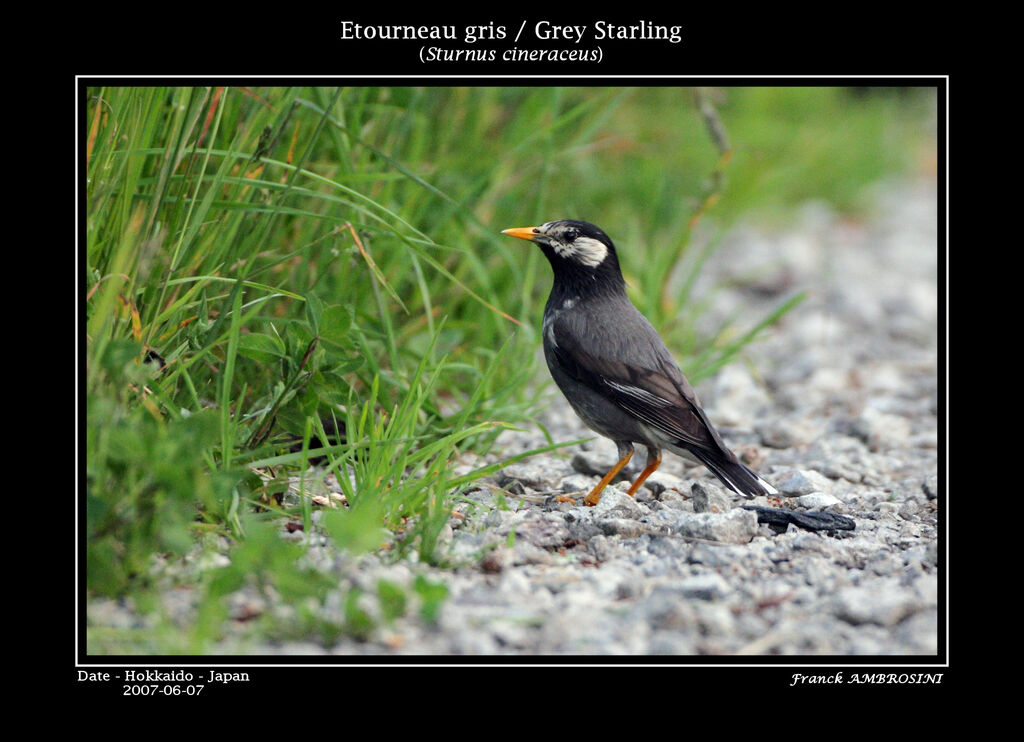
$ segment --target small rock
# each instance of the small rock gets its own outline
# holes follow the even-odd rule
[[[907,565],[919,564],[924,568],[930,569],[936,566],[938,559],[938,551],[935,542],[928,543],[912,547],[903,552],[902,557]]]
[[[537,511],[529,510],[529,516],[518,522],[509,522],[498,529],[498,535],[505,535],[514,530],[516,542],[523,541],[539,548],[557,548],[562,546],[570,536],[570,531],[561,514],[557,513],[534,515]],[[552,517],[543,517],[547,515]]]
[[[581,446],[573,456],[571,464],[573,471],[591,476],[603,477],[615,464],[618,459],[616,445],[612,442],[602,437],[591,442],[591,446],[585,447]],[[628,467],[624,467],[613,481],[626,480],[635,468],[636,454]]]
[[[568,494],[588,493],[598,482],[593,476],[577,473],[573,473],[563,477],[560,483],[560,488],[563,493]]]
[[[693,504],[691,500],[683,495],[680,491],[674,490],[665,490],[657,501],[651,504],[651,510],[665,508],[690,512],[694,512]]]
[[[820,426],[809,420],[797,418],[779,418],[760,424],[755,428],[763,444],[770,447],[783,449],[808,444],[817,438],[821,434]]]
[[[710,637],[727,637],[735,632],[736,619],[728,606],[717,602],[703,602],[694,604],[697,614],[697,619],[700,632],[705,638],[705,642]],[[702,650],[714,652],[714,643],[710,649]]]
[[[908,381],[903,371],[898,364],[887,362],[876,362],[869,365],[863,366],[859,369],[859,376],[862,381],[863,387],[873,393],[890,397],[897,397],[906,393],[908,386]]]
[[[840,499],[830,494],[824,493],[812,493],[795,498],[795,502],[803,508],[812,509],[822,509],[842,504]]]
[[[810,470],[794,470],[788,474],[776,479],[775,484],[781,494],[792,497],[810,494],[815,492],[822,493],[830,492],[832,485],[832,481],[816,471]]]
[[[743,445],[735,448],[735,452],[739,459],[750,468],[756,471],[760,471],[764,466],[767,456],[766,452],[759,447],[751,445]]]
[[[730,588],[727,582],[717,573],[709,573],[686,578],[678,584],[680,592],[685,598],[704,600],[718,600],[730,593]]]
[[[832,609],[836,616],[851,624],[857,625],[869,623],[885,626],[894,626],[925,607],[925,602],[917,592],[900,586],[895,580],[888,578],[883,580],[875,580],[863,586],[842,588],[835,596]]]
[[[533,564],[546,565],[552,565],[556,563],[556,557],[549,551],[541,547],[530,542],[517,540],[511,552],[511,563],[516,566]],[[561,541],[557,546],[561,546]]]
[[[675,560],[684,559],[691,552],[691,545],[686,541],[670,536],[663,536],[653,535],[647,545],[648,552],[658,558],[664,560]]]
[[[714,379],[712,392],[707,401],[706,407],[718,426],[752,428],[756,421],[758,412],[770,403],[770,398],[763,388],[758,384],[746,366],[742,364],[730,364],[719,370]]]
[[[837,479],[841,478],[853,483],[858,483],[862,481],[863,475],[850,461],[848,456],[842,456],[838,456],[824,462],[822,466],[822,474],[831,479]]]
[[[650,475],[642,487],[647,488],[657,497],[663,497],[667,490],[674,490],[678,492],[682,492],[685,486],[685,482],[682,478],[667,472],[663,472],[659,470]]]
[[[499,486],[506,487],[515,482],[519,482],[533,489],[543,491],[556,489],[559,482],[566,473],[562,467],[550,465],[551,460],[538,457],[537,461],[520,462],[506,466],[499,471],[496,478]]]
[[[805,384],[808,390],[812,390],[815,395],[823,399],[829,396],[837,396],[849,391],[851,384],[850,373],[846,369],[831,367],[819,367],[812,371]]]
[[[594,518],[617,517],[631,519],[638,519],[646,514],[646,510],[631,496],[623,489],[609,486],[605,489],[598,504],[592,510]]]
[[[695,482],[691,488],[691,497],[694,511],[698,513],[725,513],[732,509],[733,505],[730,498],[718,486],[708,483]]]
[[[906,446],[912,432],[910,422],[904,417],[880,411],[868,406],[853,422],[852,427],[853,434],[865,441],[872,451],[881,451]]]
[[[920,511],[921,507],[914,499],[908,499],[899,505],[898,512],[905,519],[910,518],[915,515]]]
[[[649,529],[637,520],[613,517],[607,517],[597,520],[596,524],[606,536],[617,535],[626,538],[632,538],[646,533]]]
[[[484,519],[485,526],[493,528],[500,527],[505,521],[511,519],[512,512],[496,508],[491,510]]]
[[[507,547],[499,546],[488,551],[479,561],[479,566],[482,571],[493,574],[502,572],[510,562],[509,554],[511,550]]]
[[[742,544],[750,542],[758,532],[757,514],[752,511],[735,508],[724,514],[712,513],[687,513],[683,511],[667,510],[658,511],[657,515],[673,514],[672,532],[685,536],[727,543]]]
[[[679,632],[693,627],[696,622],[695,610],[692,604],[681,599],[679,592],[673,586],[661,584],[655,586],[643,604],[643,614],[645,621],[658,630],[665,631]]]
[[[910,440],[911,445],[915,447],[931,449],[937,449],[939,444],[938,439],[938,434],[936,430],[927,430],[913,435]]]
[[[614,548],[608,538],[602,534],[598,534],[591,537],[587,543],[587,548],[588,552],[601,562],[609,560],[614,555]]]
[[[735,546],[715,545],[699,543],[693,546],[688,555],[687,561],[692,564],[700,564],[715,569],[726,568],[742,559],[744,552]]]
[[[592,518],[580,518],[572,517],[572,513],[565,513],[569,539],[576,542],[590,544],[594,538],[601,537],[602,530],[595,522]]]

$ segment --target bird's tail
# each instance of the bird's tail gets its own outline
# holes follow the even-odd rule
[[[747,467],[734,458],[728,459],[716,452],[694,448],[689,451],[730,489],[735,492],[748,498],[760,495],[778,494],[778,490]]]

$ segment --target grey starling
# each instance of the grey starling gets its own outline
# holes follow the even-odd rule
[[[745,497],[777,493],[776,489],[748,468],[728,449],[702,409],[695,394],[652,325],[629,301],[614,245],[609,237],[596,225],[576,220],[557,220],[534,227],[507,229],[502,233],[536,243],[552,265],[555,280],[544,310],[542,329],[544,355],[552,377],[576,413],[588,427],[617,444],[619,460],[585,498],[587,505],[595,505],[609,482],[626,466],[634,452],[634,443],[647,448],[647,464],[627,492],[632,496],[660,464],[663,448],[685,457],[687,453],[702,463],[731,490]]]

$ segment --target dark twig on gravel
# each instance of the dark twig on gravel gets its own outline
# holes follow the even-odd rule
[[[748,505],[741,505],[743,509],[751,510],[757,513],[758,523],[767,525],[777,532],[784,532],[790,523],[807,530],[816,531],[825,531],[832,533],[837,530],[855,530],[855,522],[848,517],[832,513],[822,512],[812,512],[806,513],[785,509]]]

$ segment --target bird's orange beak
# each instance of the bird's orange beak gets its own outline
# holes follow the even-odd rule
[[[532,240],[537,233],[537,227],[524,227],[522,228],[512,228],[501,231],[504,234],[526,240]]]

